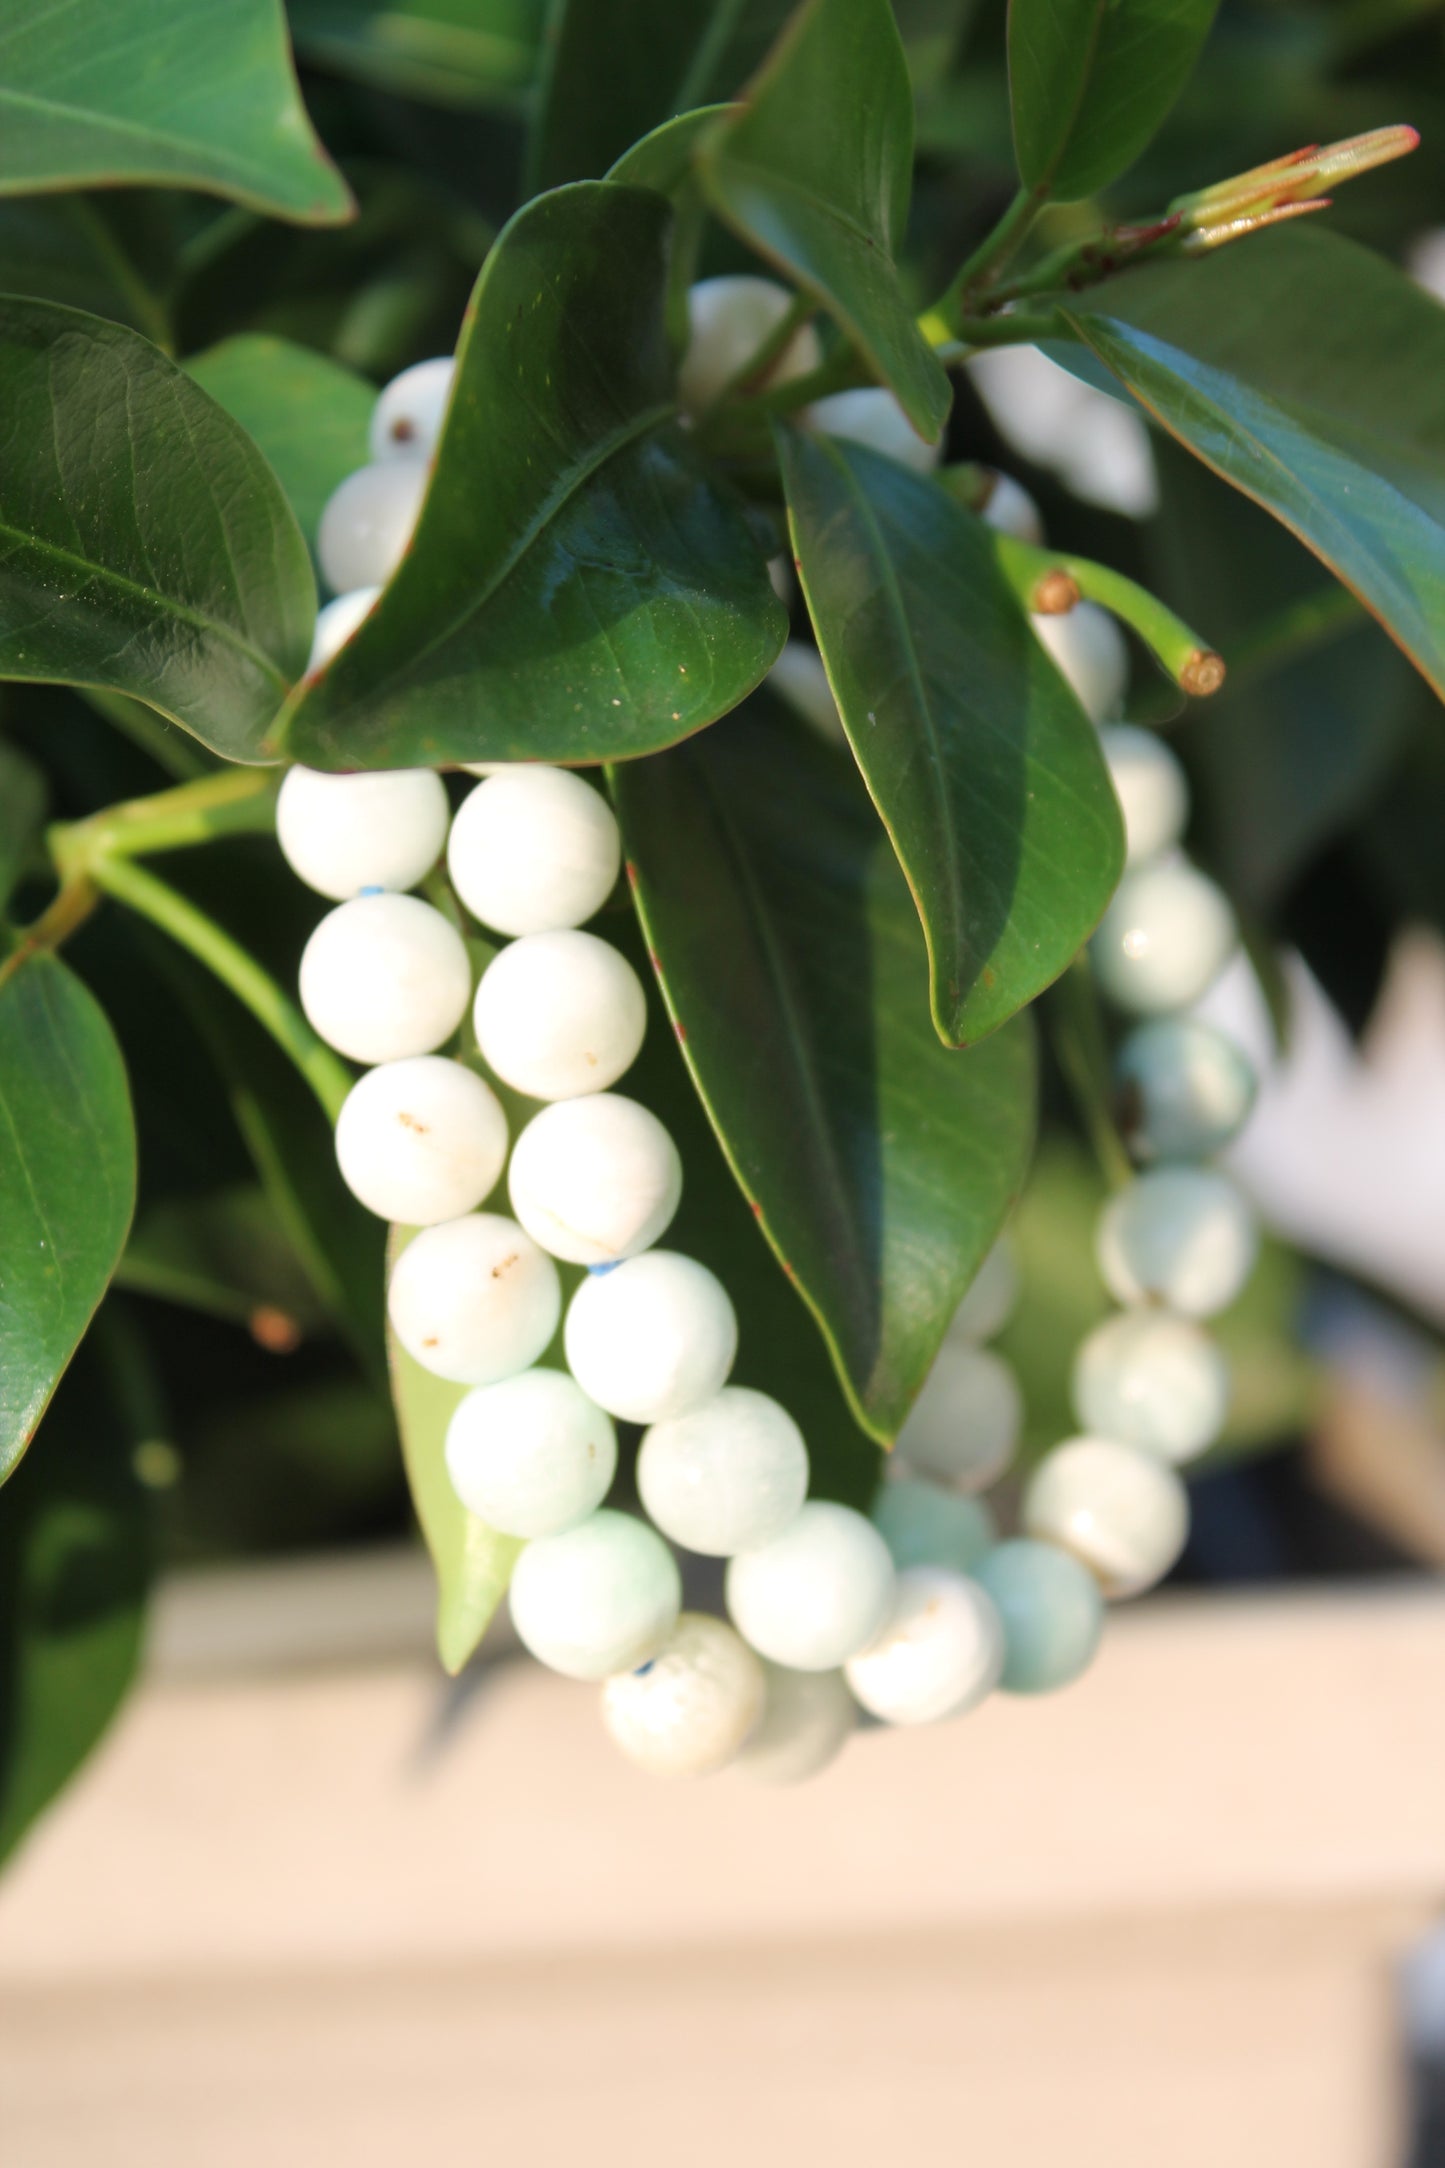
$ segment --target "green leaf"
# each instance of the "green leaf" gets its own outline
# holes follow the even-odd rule
[[[117,1710],[137,1669],[151,1560],[149,1504],[132,1466],[138,1439],[117,1407],[116,1380],[93,1340],[60,1391],[47,1430],[46,1449],[30,1458],[6,1492],[0,1523],[0,1859],[5,1857],[93,1749]]]
[[[144,182],[201,189],[300,223],[330,223],[347,217],[352,206],[348,190],[311,130],[295,79],[279,0],[68,0],[15,0],[0,34],[0,130],[5,146],[0,192],[15,193]]]
[[[0,198],[0,291],[50,300],[130,325],[170,351],[171,329],[164,294],[174,272],[175,252],[169,203],[150,191],[125,190],[110,193]]]
[[[339,74],[393,93],[460,109],[514,106],[532,83],[540,61],[547,0],[290,0],[288,15],[299,53]]]
[[[243,431],[175,365],[135,332],[64,307],[12,297],[0,299],[0,398],[6,414],[7,454],[0,477],[0,676],[99,686],[142,699],[232,759],[256,758],[262,734],[307,655],[316,595],[304,543],[274,477]]]
[[[325,1323],[325,1314],[309,1274],[270,1195],[258,1183],[238,1183],[202,1196],[166,1198],[140,1213],[116,1272],[114,1285],[267,1334],[296,1337]]]
[[[469,1388],[431,1375],[402,1349],[388,1326],[387,1343],[393,1395],[412,1500],[438,1583],[437,1639],[444,1669],[455,1676],[473,1653],[505,1591],[523,1542],[495,1532],[462,1505],[451,1485],[444,1459],[445,1434],[452,1414]],[[415,1233],[410,1230],[394,1230],[388,1253],[388,1271]]]
[[[916,914],[892,853],[850,765],[803,736],[764,695],[721,729],[676,752],[617,771],[616,790],[638,910],[692,1074],[733,1168],[771,1245],[820,1326],[859,1424],[881,1441],[894,1437],[933,1359],[951,1316],[1022,1185],[1034,1134],[1034,1038],[1022,1019],[966,1055],[939,1045],[926,1008],[927,963]]]
[[[483,269],[458,350],[458,382],[418,527],[405,559],[363,628],[325,672],[298,688],[271,741],[320,768],[531,758],[579,762],[632,757],[676,741],[733,707],[760,679],[779,651],[787,624],[741,510],[719,492],[672,418],[671,368],[664,321],[670,212],[662,197],[606,183],[581,183],[532,202],[507,227]]]
[[[1008,0],[1008,58],[1015,150],[1021,178],[1030,190],[1066,201],[1093,195],[1126,170],[1142,153],[1182,90],[1212,26],[1219,0]]]
[[[206,392],[238,422],[261,450],[279,481],[303,534],[313,543],[324,505],[342,480],[369,461],[368,430],[377,395],[374,385],[323,355],[278,337],[251,334],[232,337],[187,362],[187,370]]]
[[[1290,528],[1374,613],[1434,687],[1445,695],[1445,402],[1445,309],[1384,260],[1333,234],[1294,228],[1221,249],[1206,258],[1140,270],[1063,311],[1076,333],[1165,427],[1216,472]]]
[[[45,777],[32,761],[12,746],[0,742],[0,911],[4,908],[16,884],[26,869],[39,837],[46,810],[47,788]]]
[[[720,122],[700,151],[704,187],[714,207],[738,232],[821,300],[895,393],[923,438],[938,440],[952,397],[946,373],[917,326],[900,285],[894,260],[906,226],[912,170],[913,108],[905,59],[888,0],[805,0],[737,113]]]
[[[88,989],[54,956],[21,949],[0,964],[0,1310],[0,1482],[16,1467],[110,1280],[126,1238],[134,1202],[136,1176],[134,1130],[124,1066],[110,1026]]]
[[[627,0],[564,0],[549,40],[549,56],[530,149],[529,193],[602,174],[635,142],[662,123],[698,107],[730,98],[759,64],[791,12],[795,0]]]
[[[965,1045],[998,1027],[1062,972],[1097,923],[1122,870],[1123,842],[1119,813],[1095,730],[1049,660],[997,564],[989,530],[931,481],[858,446],[788,432],[778,432],[795,555],[820,649],[850,742],[916,899],[928,946],[933,1018],[946,1044]]]
[[[696,275],[708,215],[697,173],[695,153],[702,136],[726,108],[714,105],[687,112],[657,128],[637,142],[611,168],[606,178],[619,184],[649,188],[671,199],[674,215],[665,310],[669,346],[674,359],[681,360],[690,336],[688,293]]]

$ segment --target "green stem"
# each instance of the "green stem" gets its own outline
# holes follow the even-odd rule
[[[1033,314],[1011,311],[994,316],[959,319],[958,347],[963,350],[1019,344],[1035,344],[1061,336],[1062,328],[1055,312],[1049,311]],[[945,350],[940,350],[941,359]]]
[[[65,881],[42,915],[23,931],[13,948],[0,959],[0,987],[34,956],[57,949],[92,914],[100,899],[95,883],[83,874],[76,874]]]
[[[1026,608],[1037,608],[1048,583],[1062,580],[1076,590],[1076,595],[1098,603],[1128,624],[1150,649],[1165,671],[1184,692],[1200,698],[1218,690],[1226,675],[1223,661],[1187,624],[1148,591],[1115,570],[1090,560],[1047,550],[999,534],[992,539],[1000,565]]]
[[[963,264],[930,312],[950,322],[962,316],[966,299],[997,272],[1022,243],[1042,206],[1044,197],[1033,189],[1021,188],[990,232]]]
[[[101,856],[89,868],[96,886],[161,929],[208,968],[237,997],[294,1063],[333,1124],[355,1079],[342,1061],[315,1033],[299,1009],[258,962],[194,903],[127,856]]]
[[[816,304],[806,295],[796,295],[787,311],[726,383],[703,413],[709,413],[726,402],[764,390],[770,373],[798,331],[816,311]]]
[[[280,782],[275,770],[229,767],[146,797],[113,805],[79,822],[54,825],[46,836],[54,861],[64,877],[84,873],[102,859],[138,856],[192,846],[229,834],[270,831],[274,825],[274,801]]]
[[[1231,686],[1267,676],[1367,622],[1367,612],[1354,595],[1341,585],[1332,584],[1321,588],[1260,622],[1235,645],[1231,667]]]

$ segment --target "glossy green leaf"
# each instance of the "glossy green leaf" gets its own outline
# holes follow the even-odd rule
[[[47,805],[47,787],[44,776],[31,760],[15,748],[0,741],[0,912],[4,909],[37,844]]]
[[[942,1047],[927,1015],[927,958],[907,886],[851,765],[814,742],[764,696],[689,747],[617,771],[616,790],[638,910],[690,1068],[734,1171],[770,1243],[822,1329],[857,1420],[881,1441],[895,1436],[938,1348],[952,1313],[1021,1187],[1034,1136],[1033,1032],[1022,1019],[967,1054]]]
[[[531,84],[540,64],[547,0],[289,0],[288,12],[292,34],[302,56],[342,75],[393,93],[463,109],[516,105]]]
[[[296,86],[280,0],[37,0],[13,0],[0,29],[0,192],[14,193],[143,182],[200,189],[247,203],[272,215],[308,223],[331,223],[350,214],[350,194],[311,129]]]
[[[0,291],[53,301],[132,326],[169,351],[173,345],[165,290],[173,274],[175,253],[167,203],[153,191],[130,190],[0,198]]]
[[[690,332],[688,292],[696,277],[708,216],[697,172],[695,153],[700,140],[726,108],[710,105],[693,110],[659,126],[630,147],[609,171],[607,179],[630,186],[650,188],[671,199],[674,215],[665,310],[669,347],[678,361],[687,348]]]
[[[347,476],[369,462],[368,429],[377,394],[373,384],[311,349],[269,335],[238,335],[187,361],[188,372],[243,428],[266,457],[307,540],[313,545],[322,510],[333,491]]]
[[[603,174],[636,141],[661,124],[695,108],[732,97],[760,63],[791,12],[794,0],[637,0],[563,0],[548,40],[548,58],[530,151],[529,176],[532,192]]]
[[[738,111],[719,123],[700,151],[704,187],[714,208],[751,242],[821,300],[900,399],[916,429],[929,441],[938,440],[952,397],[946,373],[918,328],[893,262],[906,226],[912,172],[913,110],[906,63],[888,0],[805,0]]]
[[[484,267],[458,350],[458,383],[411,550],[363,628],[325,672],[301,686],[272,738],[296,757],[326,768],[529,757],[576,762],[626,758],[672,743],[733,707],[767,670],[781,645],[787,624],[741,510],[713,483],[672,417],[671,367],[664,320],[670,211],[660,196],[607,183],[580,183],[533,202],[510,223]]]
[[[1283,522],[1377,615],[1438,692],[1445,694],[1445,334],[1445,309],[1386,261],[1336,235],[1295,227],[1224,248],[1206,258],[1139,270],[1064,310],[1075,331],[1158,420],[1216,472]]]
[[[989,530],[936,485],[891,460],[839,440],[779,432],[795,557],[823,659],[853,749],[913,891],[928,943],[932,1010],[939,1036],[956,1046],[979,1039],[1027,1003],[1065,968],[1099,920],[1123,866],[1122,825],[1095,731],[1035,637],[996,561]]]
[[[99,1741],[135,1675],[141,1649],[145,1599],[151,1571],[150,1504],[135,1471],[134,1450],[144,1442],[128,1419],[106,1345],[106,1316],[57,1396],[42,1451],[32,1455],[5,1491],[0,1520],[0,1859],[6,1857]]]
[[[0,676],[100,686],[142,699],[232,759],[252,758],[281,698],[307,656],[316,595],[304,543],[272,473],[242,430],[176,366],[136,333],[64,307],[12,297],[0,299],[0,399],[5,410],[7,453],[0,472]]]
[[[443,1454],[449,1418],[469,1388],[434,1377],[405,1353],[388,1326],[387,1345],[393,1395],[411,1498],[436,1575],[438,1592],[437,1631],[439,1655],[448,1673],[458,1673],[475,1649],[507,1587],[523,1542],[491,1529],[462,1505],[450,1483]],[[395,1229],[388,1253],[388,1270],[412,1236],[412,1231]]]
[[[1182,90],[1210,30],[1219,0],[1008,0],[1008,58],[1015,150],[1021,178],[1029,189],[1067,201],[1092,195],[1123,173],[1142,153]]]
[[[110,1026],[95,999],[55,956],[18,949],[0,963],[0,1368],[0,1482],[10,1474],[30,1443],[52,1393],[102,1298],[126,1239],[134,1202],[136,1177],[134,1127],[124,1066]]]

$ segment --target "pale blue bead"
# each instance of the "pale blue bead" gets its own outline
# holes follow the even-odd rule
[[[993,1601],[1005,1628],[1005,1657],[1000,1683],[1002,1690],[1021,1694],[1051,1691],[1070,1683],[1085,1670],[1095,1654],[1102,1628],[1103,1600],[1096,1579],[1074,1557],[1051,1544],[1017,1538],[996,1546],[972,1571]]]
[[[970,1575],[995,1541],[996,1527],[989,1509],[979,1499],[960,1495],[922,1478],[905,1477],[885,1481],[872,1510],[872,1521],[888,1545],[896,1570],[933,1565]]]
[[[1164,1019],[1137,1027],[1123,1040],[1116,1061],[1121,1126],[1133,1155],[1142,1162],[1204,1158],[1222,1148],[1240,1131],[1251,1110],[1257,1077],[1244,1054],[1230,1038],[1204,1022],[1187,1019]]]

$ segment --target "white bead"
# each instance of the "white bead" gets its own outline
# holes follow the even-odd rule
[[[1236,944],[1237,930],[1233,910],[1219,886],[1181,857],[1166,857],[1127,871],[1090,945],[1094,971],[1102,991],[1120,1007],[1133,1014],[1158,1014],[1187,1006],[1202,996],[1226,964]]]
[[[1096,1239],[1097,1258],[1105,1283],[1118,1301],[1127,1304],[1157,1302],[1188,1317],[1205,1318],[1225,1309],[1241,1292],[1253,1269],[1258,1247],[1257,1226],[1250,1206],[1231,1182],[1216,1170],[1172,1165],[1145,1172],[1109,1201],[1101,1214]]]
[[[1128,1311],[1105,1321],[1086,1337],[1076,1353],[1072,1376],[1073,1410],[1084,1429],[1151,1451],[1176,1464],[1189,1461],[1218,1439],[1229,1407],[1229,1369],[1220,1348],[1198,1325],[1164,1311]]]
[[[361,896],[337,906],[320,921],[306,944],[300,965],[299,988],[303,1010],[316,1033],[341,1054],[373,1065],[433,1051],[458,1030],[471,995],[471,967],[461,937],[440,912],[410,894]]]
[[[449,356],[420,362],[402,371],[384,387],[374,408],[370,426],[370,452],[373,462],[429,460],[435,450],[455,378],[455,361]]]
[[[794,574],[790,559],[782,554],[768,560],[767,570],[770,583],[776,596],[785,609],[791,608],[795,590]]]
[[[1006,474],[995,471],[991,490],[980,516],[988,524],[999,532],[1036,547],[1042,546],[1044,539],[1043,519],[1036,502],[1017,480]]]
[[[996,1526],[988,1507],[976,1498],[964,1496],[930,1481],[889,1471],[874,1502],[871,1518],[887,1544],[897,1571],[928,1564],[964,1574],[972,1574],[996,1540]]]
[[[1065,1442],[1040,1461],[1024,1494],[1022,1518],[1026,1533],[1069,1551],[1094,1573],[1106,1597],[1117,1599],[1139,1594],[1164,1577],[1181,1554],[1188,1532],[1188,1503],[1184,1487],[1174,1470],[1155,1456],[1110,1438],[1080,1437]]]
[[[693,285],[688,294],[689,342],[679,370],[678,394],[681,407],[693,415],[715,402],[791,310],[795,295],[777,282],[750,274],[713,277]],[[799,327],[766,377],[769,387],[809,373],[822,363],[818,334],[811,324]]]
[[[528,1097],[548,1101],[562,1100],[606,1089],[624,1074],[640,1050],[646,1026],[646,997],[635,970],[614,946],[585,931],[566,930],[519,937],[502,949],[484,973],[478,987],[473,1014],[478,1046],[488,1065],[502,1081]]]
[[[950,1338],[975,1343],[990,1341],[1006,1326],[1016,1307],[1019,1291],[1019,1271],[1008,1236],[1001,1236],[986,1254],[975,1277],[954,1314],[948,1329]]]
[[[1122,705],[1129,679],[1129,657],[1125,640],[1112,616],[1096,604],[1081,601],[1066,613],[1032,616],[1033,628],[1092,721],[1098,724],[1117,714]]]
[[[860,443],[917,471],[928,474],[937,466],[942,454],[942,444],[929,444],[916,432],[895,395],[882,387],[864,387],[833,394],[813,403],[805,412],[805,425],[825,434]]]
[[[333,493],[322,512],[317,535],[317,554],[323,578],[336,594],[343,595],[360,588],[385,586],[402,560],[418,520],[430,470],[422,463],[395,461],[361,468],[345,479]]]
[[[294,873],[311,888],[335,901],[345,901],[372,887],[397,892],[412,888],[436,863],[446,838],[449,807],[441,777],[427,769],[331,774],[293,765],[283,781],[276,805],[277,836],[283,854]]]
[[[1256,1089],[1256,1072],[1233,1038],[1196,1018],[1165,1018],[1135,1027],[1121,1044],[1114,1064],[1120,1104],[1120,1124],[1131,1153],[1140,1161],[1206,1158],[1232,1140],[1249,1116]]]
[[[767,683],[814,731],[826,743],[840,748],[847,745],[846,733],[819,652],[802,641],[789,639],[768,673]]]
[[[680,1612],[681,1584],[677,1564],[661,1538],[637,1518],[604,1508],[570,1530],[529,1543],[517,1561],[510,1588],[510,1611],[518,1636],[531,1654],[548,1667],[577,1679],[600,1680],[650,1661],[664,1648]]]
[[[601,1274],[587,1276],[573,1297],[566,1318],[565,1349],[568,1365],[585,1391],[612,1414],[631,1423],[652,1424],[684,1414],[710,1400],[724,1385],[736,1354],[738,1321],[724,1285],[704,1265],[676,1252],[652,1249]]]
[[[895,1726],[936,1722],[974,1707],[997,1685],[1003,1665],[1004,1641],[1001,1621],[990,1599],[976,1582],[937,1566],[921,1566],[899,1573],[893,1607],[879,1636],[844,1665],[849,1688],[866,1711]]]
[[[762,1662],[726,1623],[704,1614],[683,1612],[661,1651],[641,1668],[609,1677],[602,1691],[603,1720],[608,1733],[627,1758],[650,1774],[672,1777],[713,1775],[735,1759],[762,1711],[765,1689]]]
[[[675,1214],[681,1196],[682,1172],[678,1152],[667,1130],[648,1109],[618,1094],[599,1093],[546,1106],[526,1126],[514,1147],[509,1176],[511,1203],[520,1222],[543,1247],[564,1261],[591,1266],[615,1262],[640,1252],[659,1239]]]
[[[433,1374],[462,1384],[488,1385],[530,1367],[550,1344],[561,1314],[561,1285],[554,1263],[515,1222],[500,1214],[476,1213],[424,1229],[403,1249],[392,1271],[388,1292],[388,1314],[397,1338],[412,1357]]]
[[[995,1352],[950,1338],[944,1342],[896,1441],[896,1456],[912,1470],[959,1490],[985,1489],[1006,1469],[1015,1452],[1022,1420],[1022,1396],[1012,1367]]]
[[[534,1539],[573,1527],[600,1506],[615,1473],[617,1453],[614,1426],[567,1374],[557,1370],[535,1368],[471,1390],[457,1405],[446,1432],[445,1457],[453,1488],[464,1505],[490,1527],[506,1535]]]
[[[1131,725],[1114,723],[1101,729],[1100,741],[1124,818],[1127,865],[1136,866],[1177,846],[1187,823],[1189,808],[1188,785],[1178,759],[1157,733]]]
[[[979,1565],[976,1577],[999,1613],[1006,1649],[999,1685],[1007,1693],[1051,1692],[1074,1681],[1097,1653],[1103,1622],[1103,1603],[1098,1583],[1087,1567],[1070,1552],[1050,1543],[1015,1538],[996,1547]]]
[[[499,1100],[485,1081],[457,1061],[431,1054],[379,1065],[353,1085],[338,1118],[335,1137],[338,1164],[345,1183],[362,1204],[382,1218],[405,1226],[424,1227],[472,1212],[494,1188],[505,1164],[508,1142],[506,1118]]]
[[[857,1707],[840,1670],[799,1672],[763,1660],[765,1690],[764,1709],[733,1768],[754,1782],[772,1786],[792,1785],[813,1778],[836,1759],[857,1725]]]
[[[853,1509],[828,1501],[806,1502],[788,1528],[770,1543],[731,1558],[726,1575],[726,1604],[737,1630],[759,1653],[779,1664],[803,1671],[833,1671],[874,1638],[889,1613],[895,1576],[886,1544],[869,1522]]]
[[[464,904],[483,924],[509,936],[555,931],[580,925],[603,905],[616,882],[622,856],[616,817],[599,793],[566,769],[519,764],[492,775],[467,796],[453,822],[448,854],[450,876]]]
[[[306,673],[310,675],[324,668],[350,639],[370,612],[381,593],[380,586],[366,586],[337,596],[321,608],[317,617]]]
[[[673,1542],[704,1555],[727,1556],[768,1544],[794,1521],[807,1493],[808,1457],[802,1434],[790,1415],[770,1396],[746,1387],[727,1386],[698,1408],[655,1424],[646,1432],[636,1465],[639,1497],[652,1520]]]

